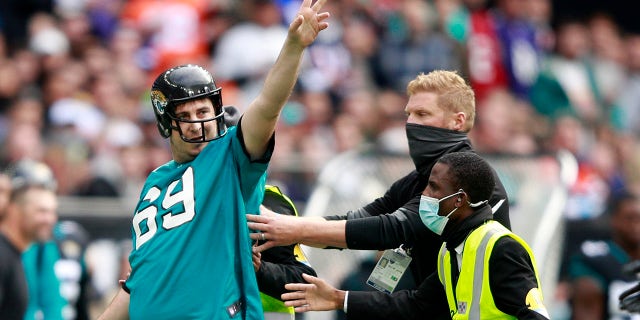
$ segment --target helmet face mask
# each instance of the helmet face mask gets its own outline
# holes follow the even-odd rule
[[[214,80],[210,73],[200,66],[194,65],[182,65],[168,70],[157,77],[152,87],[151,100],[159,132],[165,139],[171,136],[171,130],[178,130],[181,138],[184,142],[197,143],[215,140],[225,135],[227,131],[224,119],[224,110],[221,97],[221,88],[216,87]],[[187,120],[176,117],[175,112],[176,106],[182,103],[207,97],[212,102],[215,116],[213,118],[198,120]],[[197,138],[189,138],[185,136],[179,123],[200,123],[201,129],[201,136]],[[218,129],[211,133],[205,130],[206,122],[215,121]]]
[[[217,113],[217,109],[215,116],[212,118],[193,120],[181,119],[177,117],[172,113],[168,114],[169,118],[174,121],[176,125],[169,126],[171,130],[176,130],[179,134],[182,140],[186,142],[193,143],[198,143],[210,141],[214,140],[226,134],[226,128],[224,128],[224,132],[220,132],[220,130],[215,130],[218,132],[212,138],[209,130],[206,128],[208,123],[214,121],[218,124],[218,119],[224,118],[224,113]],[[182,129],[181,124],[195,124],[199,124],[200,135],[194,138],[190,138],[184,134]]]

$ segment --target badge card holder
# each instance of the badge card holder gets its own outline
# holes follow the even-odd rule
[[[401,247],[393,250],[390,249],[386,250],[378,261],[374,269],[367,280],[367,284],[380,291],[387,293],[392,293],[396,287],[402,276],[407,269],[412,259]]]

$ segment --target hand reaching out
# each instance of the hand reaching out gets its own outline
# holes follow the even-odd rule
[[[250,234],[251,240],[267,241],[253,248],[255,252],[260,252],[276,246],[285,246],[300,242],[301,228],[297,217],[277,214],[263,206],[260,206],[261,214],[257,215],[246,214],[249,229],[259,232]]]
[[[328,247],[347,248],[346,239],[346,220],[340,220],[330,221],[326,220],[322,217],[301,217],[278,214],[271,211],[263,207],[260,207],[261,214],[257,215],[247,214],[248,227],[255,232],[250,234],[251,239],[261,241],[259,245],[252,250],[260,252],[276,246],[284,246],[299,243],[314,247],[324,248]]]
[[[305,274],[302,274],[303,278],[309,283],[294,283],[286,284],[285,288],[296,292],[285,293],[281,295],[281,299],[284,301],[286,306],[293,306],[296,312],[317,311],[325,311],[342,309],[345,297],[346,291],[338,290],[327,283],[322,279]]]

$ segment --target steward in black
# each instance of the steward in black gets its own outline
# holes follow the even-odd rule
[[[410,265],[411,275],[415,283],[414,287],[397,289],[414,289],[428,276],[436,270],[438,251],[443,241],[439,236],[425,227],[418,214],[421,193],[426,187],[432,167],[439,158],[448,153],[474,150],[466,133],[457,131],[416,124],[406,124],[406,130],[412,159],[417,169],[394,182],[384,195],[361,208],[351,211],[342,216],[326,216],[326,220],[347,220],[345,234],[348,249],[377,250],[396,248],[402,245],[413,259]],[[495,189],[488,203],[495,211],[493,219],[510,229],[508,197],[503,185],[494,170]]]
[[[379,292],[349,291],[347,320],[402,319],[426,319],[425,314],[430,319],[450,319],[445,290],[438,277],[438,273],[435,271],[423,280],[417,290],[401,290],[391,294]],[[521,244],[511,237],[506,236],[499,239],[495,245],[489,261],[489,283],[496,306],[502,312],[513,315],[517,315],[517,319],[542,320],[548,320],[545,316],[528,308],[525,298],[530,289],[538,286],[532,263],[526,250]],[[477,208],[477,212],[454,227],[447,226],[442,237],[447,243],[447,247],[455,248],[464,241],[468,234],[484,223],[492,219],[491,209],[488,204]]]

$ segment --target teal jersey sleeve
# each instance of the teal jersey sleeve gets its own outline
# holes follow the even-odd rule
[[[172,161],[160,167],[150,174],[143,188],[132,222],[133,249],[129,257],[132,270],[126,284],[131,293],[129,314],[132,319],[263,319],[262,309],[252,262],[251,243],[245,215],[248,211],[257,209],[263,193],[268,161],[249,161],[237,134],[237,129],[233,126],[224,137],[210,142],[192,162],[179,164]]]
[[[240,139],[235,139],[231,142],[234,149],[233,155],[241,155],[237,159],[241,169],[244,172],[238,174],[243,176],[246,181],[242,181],[241,189],[246,205],[247,213],[259,213],[259,207],[262,202],[264,194],[264,188],[266,184],[266,175],[260,164],[266,164],[270,159],[273,151],[275,139],[272,137],[269,143],[267,150],[262,158],[251,161],[248,156]],[[241,124],[237,125],[239,126],[232,128],[235,130],[240,130]],[[242,137],[241,132],[237,131],[239,137]]]

